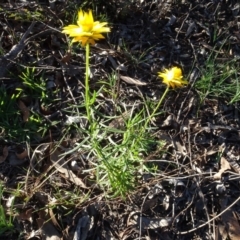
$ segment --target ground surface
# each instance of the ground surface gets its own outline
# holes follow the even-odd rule
[[[240,6],[237,0],[213,1],[170,1],[135,0],[79,2],[65,1],[1,1],[0,6],[0,82],[0,121],[1,193],[1,203],[6,219],[0,223],[1,239],[130,239],[187,239],[240,239],[239,222],[240,218],[239,187],[240,159],[240,106],[239,102],[240,94],[238,82],[229,90],[228,86],[232,83],[232,70],[239,79],[240,39]],[[122,130],[124,110],[138,112],[151,110],[151,104],[157,103],[165,89],[157,75],[160,70],[174,66],[181,67],[189,83],[187,87],[170,91],[161,107],[161,112],[151,122],[150,132],[155,142],[141,155],[145,165],[155,166],[151,173],[139,170],[135,172],[135,187],[124,196],[107,196],[107,184],[100,186],[95,178],[97,169],[94,164],[98,162],[85,150],[80,151],[76,144],[83,141],[87,123],[84,119],[85,109],[83,104],[85,61],[85,51],[76,44],[69,48],[69,40],[62,32],[62,27],[74,22],[76,12],[81,7],[92,10],[98,20],[107,20],[112,28],[106,39],[92,47],[90,59],[91,69],[90,90],[97,91],[105,86],[97,100],[100,123],[102,115],[109,117],[104,124]],[[121,138],[121,134],[114,133],[111,140],[115,145]],[[100,145],[105,148],[110,135]],[[68,152],[64,157],[60,157],[63,152]],[[6,222],[11,223],[6,229]]]

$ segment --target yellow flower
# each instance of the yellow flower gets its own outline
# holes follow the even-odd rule
[[[165,69],[164,72],[159,72],[158,75],[159,77],[163,78],[163,83],[167,84],[168,88],[169,86],[173,88],[179,87],[183,87],[181,86],[186,85],[188,84],[188,81],[181,79],[183,78],[182,74],[182,70],[181,69],[177,67],[174,67],[170,69],[171,70]]]
[[[89,12],[84,12],[81,10],[79,10],[78,15],[77,25],[69,25],[65,27],[64,27],[62,32],[67,34],[71,37],[73,37],[72,43],[73,42],[81,42],[84,47],[87,43],[89,43],[93,45],[95,44],[95,40],[104,39],[104,36],[100,33],[106,32],[110,32],[110,28],[108,27],[104,27],[107,23],[108,22],[104,22],[100,23],[99,21],[94,21],[93,17],[92,12],[90,9]]]

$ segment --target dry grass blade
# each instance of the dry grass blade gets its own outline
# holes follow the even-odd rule
[[[130,84],[138,85],[139,86],[143,86],[148,84],[137,79],[132,78],[127,76],[122,76],[121,74],[120,78],[126,82]]]

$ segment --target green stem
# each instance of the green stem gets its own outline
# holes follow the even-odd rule
[[[159,108],[162,103],[162,102],[169,90],[169,86],[168,85],[160,100],[159,101],[157,106],[147,120],[145,124],[144,128],[145,130],[148,124],[150,120],[151,122],[151,120],[155,114],[156,112]]]
[[[90,47],[88,42],[86,45],[86,57],[85,62],[86,60],[86,65],[85,82],[85,104],[87,115],[88,120],[89,122],[91,121],[90,104],[90,98],[89,81],[89,57]]]

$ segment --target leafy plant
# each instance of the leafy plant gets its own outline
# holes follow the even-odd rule
[[[0,125],[1,132],[1,136],[8,136],[8,138],[11,138],[16,136],[17,131],[21,129],[20,123],[21,121],[21,117],[20,113],[17,109],[17,105],[16,101],[19,96],[19,94],[13,94],[15,93],[9,94],[6,89],[3,85],[0,89],[0,115],[1,127]]]
[[[46,86],[46,81],[44,81],[43,77],[37,77],[35,76],[36,74],[34,66],[33,68],[28,67],[30,68],[26,68],[26,71],[22,73],[19,77],[20,77],[23,83],[24,87],[23,89],[19,88],[17,89],[20,91],[25,95],[30,96],[34,98],[39,98],[43,100],[45,100],[48,98]]]
[[[124,113],[119,117],[112,118],[112,121],[121,121],[121,127],[119,128],[112,125],[104,125],[100,119],[96,119],[96,114],[93,119],[90,130],[79,128],[76,124],[76,130],[83,140],[81,142],[77,143],[75,148],[70,151],[73,152],[79,151],[88,153],[87,155],[90,162],[90,169],[84,170],[82,172],[91,172],[95,174],[96,178],[91,180],[96,182],[102,190],[104,190],[106,195],[112,197],[120,196],[125,197],[128,192],[137,186],[141,172],[146,171],[152,171],[152,165],[149,169],[144,163],[144,157],[155,147],[156,143],[151,133],[151,128],[146,130],[145,122],[146,120],[145,113],[143,110],[133,115],[133,111],[129,111],[128,114]],[[70,152],[65,153],[70,155]]]
[[[240,101],[240,86],[238,74],[238,62],[235,60],[230,60],[224,63],[219,61],[217,58],[218,54],[214,54],[214,52],[212,52],[206,62],[205,66],[200,69],[201,73],[201,79],[196,82],[195,87],[199,92],[202,103],[206,97],[222,97],[228,101],[228,103],[234,103]]]
[[[0,128],[1,132],[1,136],[8,140],[14,140],[23,141],[30,140],[35,138],[39,139],[39,133],[42,137],[44,135],[49,127],[57,123],[44,120],[42,116],[38,112],[30,111],[30,107],[25,106],[30,115],[27,122],[23,122],[22,113],[19,106],[19,100],[26,99],[30,100],[30,104],[33,101],[38,101],[42,104],[48,107],[50,105],[56,100],[52,98],[49,92],[46,87],[46,83],[42,77],[35,77],[35,68],[27,68],[26,71],[21,74],[20,78],[22,79],[23,83],[22,87],[19,87],[14,90],[7,90],[3,84],[0,88],[0,118],[1,124]]]

